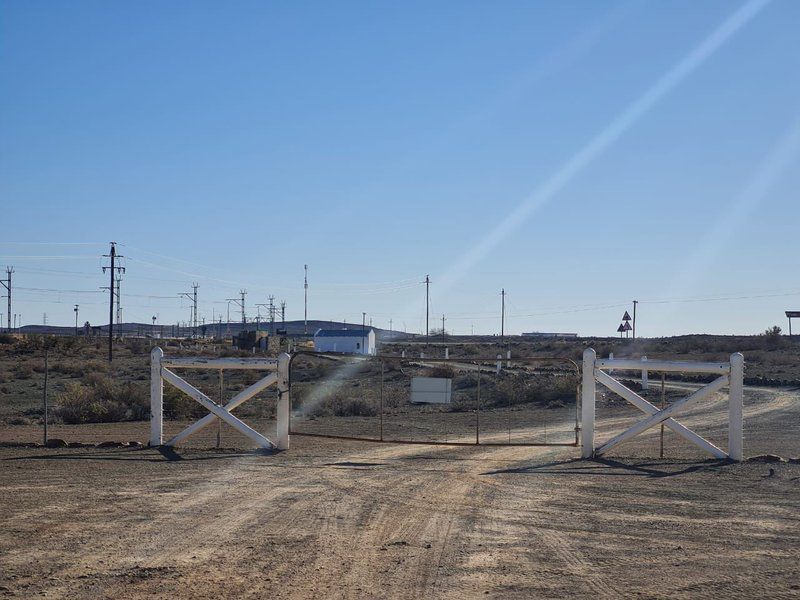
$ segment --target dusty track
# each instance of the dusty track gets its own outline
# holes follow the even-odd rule
[[[728,465],[698,461],[632,459],[591,462],[575,461],[575,449],[523,448],[459,448],[362,444],[295,438],[292,451],[267,457],[243,452],[182,451],[171,460],[154,450],[0,450],[3,498],[0,540],[0,594],[72,598],[107,597],[342,597],[346,598],[603,597],[791,596],[800,592],[800,572],[795,555],[800,543],[800,465],[782,464],[767,478],[768,465],[756,464]],[[764,433],[773,451],[797,455],[796,430],[780,433],[779,423],[798,423],[797,393],[752,390],[750,428]],[[652,456],[652,438],[625,447],[626,456]],[[603,428],[620,425],[614,417]],[[711,423],[717,435],[722,425]]]

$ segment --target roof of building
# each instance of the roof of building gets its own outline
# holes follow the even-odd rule
[[[359,328],[357,329],[319,329],[314,335],[314,337],[362,337],[368,335],[373,330],[370,328],[363,329]]]

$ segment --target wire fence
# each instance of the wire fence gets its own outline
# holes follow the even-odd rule
[[[293,357],[290,375],[292,409],[291,434],[401,443],[509,445],[577,445],[578,367],[568,359],[547,358],[512,360],[493,358],[439,358],[359,357],[299,353]]]

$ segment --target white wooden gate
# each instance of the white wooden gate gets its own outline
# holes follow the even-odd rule
[[[595,351],[591,348],[584,350],[583,363],[581,403],[582,427],[582,458],[588,458],[601,455],[616,446],[662,423],[673,431],[717,458],[741,461],[743,454],[743,379],[744,359],[741,353],[732,354],[728,363],[717,363],[622,359],[597,359]],[[661,410],[605,372],[617,370],[650,371],[715,374],[719,376],[713,381],[686,397]],[[674,415],[727,386],[729,390],[728,452],[726,452],[675,420]],[[645,413],[646,417],[625,431],[615,436],[598,447],[595,447],[595,395],[597,381],[619,395]]]
[[[290,356],[284,353],[276,359],[264,358],[248,358],[208,359],[200,357],[184,358],[165,358],[162,350],[158,346],[151,351],[151,423],[150,446],[172,446],[205,428],[219,418],[255,442],[259,447],[267,449],[275,448],[284,450],[289,448],[289,368]],[[271,372],[235,396],[223,406],[215,402],[169,369],[246,370],[257,370]],[[206,408],[210,413],[167,441],[163,442],[163,380],[184,392]],[[233,410],[263,390],[277,383],[279,397],[277,407],[277,438],[275,443],[233,415]]]

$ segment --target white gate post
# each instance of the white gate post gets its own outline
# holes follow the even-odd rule
[[[496,368],[496,374],[500,374],[501,373],[502,365],[502,355],[498,353],[497,357]]]
[[[278,357],[277,381],[278,393],[278,397],[276,413],[277,421],[277,448],[280,450],[289,450],[289,444],[290,395],[289,388],[289,379],[290,355],[283,353]]]
[[[445,347],[444,353],[444,357],[445,359],[449,359],[449,348],[447,347]]]
[[[729,429],[728,454],[730,459],[737,462],[743,460],[743,378],[744,358],[741,353],[733,353],[730,358],[729,408]]]
[[[163,442],[163,381],[161,375],[161,361],[164,354],[162,348],[155,346],[151,352],[151,371],[150,402],[151,424],[149,446],[161,446]]]
[[[648,390],[649,388],[648,376],[648,372],[645,364],[642,369],[642,373],[641,386],[642,390]],[[647,356],[642,356],[641,360],[645,363],[647,362]]]
[[[583,354],[582,386],[581,397],[582,458],[586,459],[592,457],[594,453],[595,400],[596,387],[594,374],[596,359],[596,354],[595,350],[591,348],[587,348]]]

